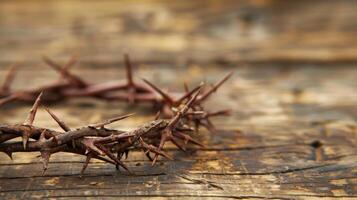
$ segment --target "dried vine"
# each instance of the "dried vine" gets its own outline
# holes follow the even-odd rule
[[[202,103],[230,77],[232,73],[230,73],[206,91],[202,92],[203,83],[191,90],[185,85],[185,93],[179,94],[180,98],[174,99],[172,94],[167,93],[160,89],[150,82],[144,79],[144,83],[138,83],[134,82],[131,64],[128,56],[125,56],[127,76],[127,82],[112,82],[97,84],[90,84],[68,71],[76,62],[76,58],[72,57],[63,67],[45,57],[43,60],[62,75],[59,80],[35,89],[20,91],[12,91],[10,86],[14,78],[15,68],[11,68],[0,90],[0,105],[16,101],[30,102],[35,101],[26,119],[22,124],[10,125],[0,125],[0,151],[6,153],[11,159],[14,152],[40,152],[43,164],[43,173],[47,170],[51,154],[59,152],[67,152],[87,156],[81,172],[83,174],[91,159],[98,159],[108,163],[114,164],[117,168],[121,167],[130,173],[128,168],[122,161],[123,154],[127,157],[130,151],[140,149],[144,151],[146,156],[155,164],[159,156],[172,159],[163,149],[166,142],[170,141],[181,150],[185,151],[185,146],[188,142],[204,148],[204,144],[190,137],[199,126],[204,126],[210,131],[214,131],[216,127],[210,122],[211,117],[230,114],[228,110],[223,110],[215,112],[209,112],[205,111]],[[131,103],[150,102],[160,105],[161,109],[155,120],[150,122],[131,131],[113,130],[104,127],[109,124],[126,118],[132,115],[120,116],[97,124],[85,126],[74,131],[62,120],[46,107],[46,110],[63,131],[57,131],[32,125],[41,101],[50,102],[74,97],[93,97],[105,100],[114,100],[127,101]],[[22,138],[22,142],[9,141],[15,138]]]

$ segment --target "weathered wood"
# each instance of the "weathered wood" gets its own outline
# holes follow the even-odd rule
[[[46,54],[64,63],[72,53],[79,54],[80,62],[72,71],[92,82],[99,82],[122,79],[125,75],[122,59],[123,52],[128,52],[133,59],[137,81],[143,77],[171,90],[183,90],[183,83],[188,82],[191,87],[203,80],[213,83],[229,71],[234,71],[233,78],[211,98],[207,105],[213,112],[217,108],[229,108],[233,110],[231,117],[214,119],[220,130],[213,134],[201,132],[196,137],[209,147],[204,150],[189,146],[187,154],[180,152],[172,145],[167,145],[166,152],[174,157],[174,161],[162,159],[153,168],[142,152],[133,152],[125,162],[136,175],[116,171],[115,167],[99,161],[92,161],[82,180],[79,175],[84,159],[80,156],[62,153],[53,155],[47,171],[43,177],[41,163],[36,153],[15,153],[12,161],[4,154],[0,154],[0,199],[56,198],[60,199],[77,198],[139,199],[143,198],[198,199],[357,199],[357,91],[356,87],[357,73],[357,25],[356,1],[286,1],[282,0],[236,1],[163,1],[159,0],[143,1],[28,1],[0,1],[0,83],[4,78],[7,65],[20,61],[12,89],[32,88],[55,79],[59,76],[41,62],[41,55]],[[136,116],[108,127],[130,129],[154,118],[155,113],[151,105],[129,106],[125,103],[99,101],[94,99],[75,99],[48,106],[72,128],[101,121],[121,114],[135,112]],[[0,123],[16,123],[23,122],[31,105],[15,104],[0,108]],[[34,124],[61,130],[44,110],[40,108]]]
[[[29,61],[37,62],[43,53],[63,59],[74,52],[80,54],[83,60],[91,61],[116,62],[121,59],[120,55],[124,52],[134,55],[136,60],[144,62],[170,62],[195,61],[206,62],[210,61],[229,62],[261,62],[280,61],[328,62],[335,61],[340,62],[357,61],[357,24],[356,1],[344,0],[332,0],[327,3],[323,0],[313,1],[299,1],[287,2],[283,0],[272,1],[268,0],[250,1],[222,0],[212,1],[164,1],[160,0],[146,1],[95,1],[85,2],[78,0],[72,1],[57,1],[53,0],[41,2],[34,0],[28,1],[0,1],[0,61],[6,62]]]
[[[214,120],[223,129],[214,134],[202,132],[197,137],[209,147],[202,150],[191,146],[187,154],[177,151],[172,145],[168,145],[167,153],[174,157],[175,161],[162,160],[153,168],[141,152],[134,152],[126,162],[135,174],[131,176],[123,172],[116,171],[115,167],[98,161],[91,163],[83,179],[79,178],[80,170],[84,161],[83,157],[60,153],[53,156],[45,176],[41,176],[41,163],[36,153],[15,153],[13,162],[4,154],[0,154],[0,194],[2,198],[36,198],[47,197],[66,198],[70,197],[145,198],[149,197],[182,198],[244,198],[259,199],[263,198],[290,199],[345,198],[350,199],[357,198],[356,188],[357,172],[356,127],[356,90],[354,86],[357,69],[348,65],[337,70],[333,67],[319,66],[313,67],[300,65],[287,68],[271,67],[262,67],[234,68],[235,76],[209,102],[213,110],[217,107],[233,109],[233,117]],[[122,129],[129,128],[152,119],[154,114],[149,105],[135,108],[126,108],[125,103],[107,102],[83,99],[49,106],[72,127],[78,127],[82,124],[96,122],[106,118],[134,110],[140,115],[111,126]],[[199,81],[203,75],[207,81],[214,81],[219,76],[225,74],[226,70],[213,65],[206,65],[204,73],[198,65],[178,70],[172,70],[161,65],[140,65],[135,72],[161,85],[165,85],[170,88],[177,88],[184,80],[172,79],[178,75],[185,75],[183,79]],[[15,81],[15,88],[30,87],[57,76],[49,70],[39,67],[27,70],[30,65],[20,67],[19,75]],[[80,71],[90,81],[95,77],[98,82],[125,76],[122,69],[109,67],[100,69],[80,66],[76,72]],[[0,121],[8,123],[22,122],[31,105],[12,105],[1,109]],[[39,125],[59,129],[45,111],[39,110],[35,123]],[[28,77],[32,77],[31,85],[24,82]],[[1,72],[0,79],[4,76]]]

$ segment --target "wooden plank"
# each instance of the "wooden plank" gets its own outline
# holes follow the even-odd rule
[[[151,197],[164,198],[243,198],[260,199],[264,198],[287,199],[300,199],[337,198],[356,199],[357,158],[356,141],[356,108],[355,103],[357,99],[355,81],[357,77],[356,68],[352,65],[346,65],[338,70],[334,67],[294,65],[289,67],[264,67],[252,66],[234,68],[235,75],[207,104],[207,108],[230,108],[234,111],[231,117],[218,119],[214,121],[221,130],[214,134],[202,131],[197,137],[210,148],[202,150],[190,146],[188,154],[180,153],[171,145],[167,146],[167,152],[175,157],[175,161],[161,160],[156,167],[151,167],[142,152],[134,152],[126,162],[136,175],[117,172],[114,167],[97,161],[90,165],[83,179],[78,177],[84,158],[62,153],[53,156],[45,176],[41,176],[41,165],[36,153],[15,153],[13,162],[3,154],[0,154],[0,198],[40,198],[44,197],[63,198],[147,198]],[[125,103],[111,102],[104,102],[88,99],[78,99],[49,106],[73,127],[79,127],[84,124],[96,122],[109,117],[135,110],[139,115],[111,126],[122,129],[130,129],[153,118],[154,113],[149,105],[132,108],[128,108]],[[186,68],[169,68],[165,64],[159,65],[148,64],[136,66],[138,77],[145,77],[171,89],[180,88],[185,79],[192,85],[199,83],[203,79],[213,82],[230,69],[212,64],[206,66],[192,65]],[[32,68],[32,64],[25,64],[20,67],[14,87],[18,89],[32,87],[58,77],[55,73],[41,66]],[[89,80],[100,82],[124,77],[123,68],[110,66],[98,69],[83,65],[74,70]],[[15,123],[22,122],[31,105],[14,104],[0,109],[0,122],[5,123]],[[59,129],[56,125],[41,108],[35,120],[36,125]],[[0,81],[4,77],[4,73],[0,73]],[[178,79],[178,74],[184,78]]]
[[[302,62],[345,62],[356,61],[357,55],[356,23],[357,15],[355,11],[356,1],[344,1],[334,0],[327,3],[323,0],[315,1],[299,1],[287,2],[283,0],[273,1],[268,0],[250,1],[169,1],[156,0],[146,1],[79,1],[57,1],[53,0],[42,2],[32,0],[28,1],[0,1],[0,8],[0,61],[9,63],[23,60],[37,62],[43,53],[63,59],[73,53],[78,53],[86,61],[116,62],[123,52],[129,52],[142,62],[159,62],[180,63],[189,61],[208,62],[212,61],[225,62],[269,62],[273,61]]]
[[[188,196],[240,198],[244,197],[271,198],[283,198],[336,197],[352,197],[356,195],[353,184],[356,180],[356,164],[348,163],[342,161],[337,164],[309,169],[303,169],[294,171],[287,173],[268,173],[263,175],[249,174],[236,175],[218,174],[194,174],[172,173],[157,175],[143,175],[137,176],[115,175],[106,175],[88,176],[82,179],[72,176],[37,177],[31,178],[23,178],[2,180],[2,187],[6,188],[0,194],[4,197],[18,196],[29,197],[110,197],[142,196],[153,197],[157,196],[166,197],[173,197]]]

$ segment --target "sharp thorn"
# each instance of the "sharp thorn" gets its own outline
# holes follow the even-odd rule
[[[132,71],[132,67],[129,56],[128,54],[124,54],[124,61],[126,69],[127,77],[127,82],[128,86],[132,86],[134,85]]]
[[[63,121],[58,118],[59,117],[55,115],[50,109],[46,108],[45,109],[50,115],[57,123],[63,130],[67,132],[67,131],[71,131],[71,130]]]
[[[201,102],[205,100],[213,93],[230,78],[233,74],[233,72],[231,72],[229,73],[223,77],[224,78],[219,81],[210,89],[199,98],[197,102]]]
[[[183,107],[171,120],[167,126],[168,129],[173,129],[175,126],[179,121],[186,113],[192,105],[193,105],[197,98],[200,93],[202,87],[200,87],[196,93],[194,95]]]
[[[104,126],[115,122],[121,120],[125,119],[134,115],[135,115],[135,113],[131,113],[126,115],[116,117],[105,121],[103,122],[98,123],[98,124],[91,125],[89,126],[97,128],[100,127],[104,127]]]
[[[160,117],[161,111],[160,110],[156,113],[155,118],[155,120],[158,120]]]
[[[183,95],[177,102],[181,103],[181,102],[187,98],[190,98],[192,95],[193,94],[201,88],[202,88],[202,87],[204,84],[202,81],[199,86],[196,87],[190,91],[187,91],[186,94]]]
[[[32,125],[36,115],[37,110],[40,104],[40,102],[43,92],[41,92],[35,101],[35,102],[32,107],[27,117],[27,118],[23,124],[24,125]]]
[[[11,83],[13,82],[15,75],[16,65],[11,65],[8,72],[5,77],[5,79],[1,88],[0,89],[1,92],[9,92],[10,90]]]
[[[142,79],[145,83],[153,89],[163,97],[165,101],[171,105],[174,104],[174,101],[170,95],[165,92],[149,81],[145,79]]]

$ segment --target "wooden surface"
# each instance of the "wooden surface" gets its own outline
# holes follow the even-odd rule
[[[7,61],[37,61],[42,54],[47,54],[64,59],[71,53],[79,53],[83,60],[91,61],[114,62],[121,59],[120,55],[126,51],[136,56],[138,61],[149,62],[185,62],[190,61],[211,62],[266,62],[275,61],[294,62],[302,60],[306,62],[349,62],[357,60],[357,2],[352,0],[331,0],[327,2],[323,0],[312,1],[308,0],[290,1],[280,0],[257,0],[247,1],[227,0],[223,1],[219,0],[173,1],[144,0],[140,1],[90,1],[70,0],[58,1],[54,0],[44,1],[33,0],[21,1],[4,0],[0,4],[0,60]]]
[[[236,72],[231,80],[211,98],[207,105],[211,110],[229,108],[233,110],[232,117],[219,118],[214,121],[220,129],[214,135],[201,130],[198,138],[208,145],[207,149],[190,148],[187,154],[178,151],[171,145],[167,145],[167,152],[174,157],[174,161],[162,159],[153,168],[142,152],[135,152],[125,161],[136,175],[116,171],[115,167],[96,161],[91,163],[83,178],[78,177],[85,158],[79,156],[60,153],[53,156],[46,174],[41,177],[42,165],[37,153],[16,153],[12,161],[4,154],[0,154],[0,199],[23,198],[126,198],[131,199],[155,197],[159,199],[171,198],[252,199],[357,199],[357,51],[357,23],[356,1],[278,1],[261,0],[249,1],[128,1],[85,1],[0,1],[0,82],[4,77],[7,65],[20,61],[14,89],[29,88],[57,79],[57,74],[40,62],[41,55],[45,54],[63,62],[73,53],[80,55],[80,63],[73,71],[88,80],[98,82],[119,79],[125,75],[121,61],[123,52],[129,52],[134,61],[137,81],[144,77],[172,90],[183,90],[182,84],[185,80],[192,86],[203,80],[214,82],[229,71]],[[76,127],[125,113],[137,112],[135,117],[110,126],[115,128],[130,129],[152,119],[155,113],[149,105],[129,106],[125,103],[96,101],[92,99],[76,99],[48,106],[72,127]],[[23,121],[31,105],[14,104],[0,109],[0,123],[19,123]],[[60,130],[42,108],[36,118],[35,125]]]
[[[203,131],[198,136],[209,148],[200,150],[192,147],[187,155],[168,145],[168,153],[175,157],[175,161],[162,160],[154,168],[141,152],[134,152],[126,162],[136,175],[132,176],[116,171],[114,167],[100,162],[93,162],[82,179],[78,177],[84,158],[66,154],[54,155],[45,176],[41,176],[41,163],[36,153],[16,153],[12,162],[5,154],[0,154],[0,180],[1,193],[2,198],[56,197],[169,197],[256,198],[309,199],[324,197],[335,198],[343,197],[356,198],[357,163],[356,138],[356,103],[357,97],[356,92],[357,68],[346,66],[337,70],[320,66],[292,68],[280,67],[258,67],[250,66],[234,68],[235,76],[208,103],[212,109],[219,108],[230,108],[234,111],[231,117],[218,119],[214,122],[222,129],[213,135]],[[137,117],[112,125],[117,128],[129,129],[153,118],[153,113],[148,106],[129,108],[121,103],[106,103],[86,99],[71,101],[49,106],[73,127],[77,127],[126,112],[138,111]],[[176,71],[165,68],[144,65],[139,67],[138,73],[162,85],[176,86],[184,80],[171,81],[171,78],[178,74],[194,80],[204,79],[212,81],[230,69],[214,66],[206,66],[204,71],[198,65]],[[23,121],[30,106],[16,105],[5,108],[1,111],[0,119],[2,123],[17,123]],[[98,81],[124,76],[119,68],[106,68],[99,71],[92,69],[81,69],[88,80],[96,76]],[[50,70],[23,70],[18,77],[33,77],[33,85],[55,76]],[[59,129],[43,110],[38,113],[36,125]],[[24,84],[24,79],[17,78],[17,86]]]

